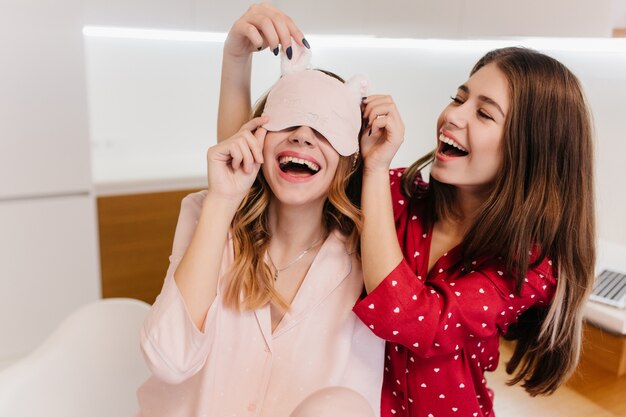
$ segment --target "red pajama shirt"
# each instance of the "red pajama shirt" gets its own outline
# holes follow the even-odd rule
[[[459,247],[454,248],[440,258],[428,274],[428,262],[432,231],[425,197],[415,197],[410,201],[401,191],[401,177],[404,169],[390,170],[393,206],[398,238],[404,252],[404,260],[368,295],[354,306],[355,313],[377,335],[387,341],[381,417],[394,417],[493,416],[493,392],[486,386],[485,371],[494,371],[499,361],[499,339],[524,311],[536,305],[549,305],[556,283],[550,260],[546,259],[538,266],[529,270],[520,294],[515,291],[516,282],[504,274],[504,266],[498,258],[472,260],[472,270],[466,274],[462,266]],[[422,189],[426,184],[419,179],[417,186]]]

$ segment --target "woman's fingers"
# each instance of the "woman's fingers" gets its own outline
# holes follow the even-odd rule
[[[251,146],[256,161],[261,164],[264,162],[263,154],[263,150],[265,138],[268,131],[262,127],[258,127],[254,132],[253,137],[254,135],[254,141],[253,139],[254,146]]]
[[[381,121],[380,119],[390,118],[395,116],[397,112],[396,111],[395,105],[390,105],[387,104],[378,106],[375,110],[370,111],[366,119],[367,121],[367,126],[373,126],[377,121]]]
[[[288,28],[289,32],[291,36],[298,44],[307,48],[310,48],[310,45],[306,42],[304,34],[295,23],[291,18],[285,15],[286,19],[285,22]]]
[[[389,96],[370,96],[363,101],[365,107],[363,117],[367,122],[366,129],[370,135],[375,131],[385,128],[392,132],[396,131],[403,135],[400,131],[404,129],[404,125],[401,117],[393,99]]]
[[[248,39],[254,50],[260,50],[264,49],[267,45],[263,37],[257,28],[257,27],[249,23],[246,23],[245,30],[245,35]]]
[[[304,46],[303,41],[304,37],[303,33],[293,21],[290,17],[279,10],[272,5],[265,3],[251,6],[248,22],[257,28],[265,40],[264,44],[267,44],[273,52],[281,45],[284,51],[291,47],[292,38],[300,45]]]
[[[391,97],[386,95],[376,95],[370,96],[363,100],[363,118],[366,125],[361,138],[363,153],[366,165],[383,166],[387,166],[404,140],[404,124],[395,103]]]
[[[241,148],[239,146],[236,142],[232,142],[228,148],[228,152],[230,156],[230,165],[233,171],[238,170],[240,166],[243,159],[243,156],[241,152]]]
[[[388,134],[388,136],[396,133],[399,128],[393,115],[386,115],[376,118],[371,124],[370,129],[368,132],[369,136],[381,134],[384,129]]]
[[[254,25],[261,33],[263,37],[272,51],[276,51],[280,43],[280,38],[277,30],[271,18],[265,15],[257,15],[252,18],[250,23]]]
[[[245,142],[245,146],[250,152],[253,164],[263,164],[262,143],[263,139],[259,140],[257,136],[257,132],[253,133],[249,131],[243,132],[243,137]],[[263,130],[262,128],[258,128],[257,130]]]
[[[281,45],[283,50],[286,51],[291,47],[292,37],[287,24],[284,17],[280,15],[280,17],[272,19],[273,26],[277,34]],[[290,53],[288,53],[288,57],[291,57]]]
[[[258,128],[265,124],[269,122],[269,117],[267,116],[260,116],[262,117],[257,117],[250,120],[243,125],[239,131],[239,132],[246,131],[252,132],[256,130]]]
[[[244,124],[238,132],[233,136],[209,149],[207,156],[209,160],[220,161],[231,167],[233,171],[242,170],[247,174],[252,174],[263,162],[263,145],[265,137],[267,131],[260,126],[270,121],[268,117],[257,117]]]
[[[369,96],[363,100],[364,109],[363,118],[369,120],[378,115],[386,114],[395,109],[395,104],[391,96],[373,95],[375,96]]]
[[[251,151],[250,147],[245,137],[244,136],[244,140],[237,142],[242,159],[241,160],[241,167],[246,174],[251,174],[254,169],[254,158]]]
[[[245,173],[249,174],[253,173],[256,164],[263,164],[263,146],[266,130],[259,126],[267,122],[268,117],[260,117],[252,120],[243,126],[239,133],[240,137],[236,142],[238,147],[237,154],[241,156],[241,161],[233,159],[231,166],[235,171],[241,165]]]
[[[290,56],[288,48],[292,45],[292,39],[301,46],[307,45],[302,32],[290,17],[269,3],[262,3],[253,5],[233,24],[225,43],[225,51],[236,57],[242,57],[252,52],[261,50],[269,46],[270,50],[278,55],[280,45]]]

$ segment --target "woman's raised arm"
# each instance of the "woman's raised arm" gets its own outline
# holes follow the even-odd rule
[[[309,46],[303,34],[290,17],[268,3],[253,4],[233,25],[229,32],[224,45],[217,129],[217,141],[219,142],[235,134],[239,129],[251,116],[250,84],[253,53],[268,48],[277,56],[281,46],[289,58],[291,54],[291,45],[293,40],[301,46]]]

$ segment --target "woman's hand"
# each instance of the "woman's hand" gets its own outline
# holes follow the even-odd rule
[[[241,202],[252,185],[263,162],[263,157],[262,153],[266,132],[261,126],[269,121],[269,117],[259,117],[251,120],[242,126],[236,134],[212,147],[207,152],[208,189],[210,194],[234,201],[237,205]]]
[[[365,172],[379,170],[388,171],[390,165],[392,160],[400,146],[403,143],[405,127],[398,110],[391,96],[383,95],[373,95],[368,97],[363,101],[364,109],[363,119],[368,122],[360,140],[361,151],[364,162],[364,166]]]
[[[404,125],[394,102],[390,96],[380,95],[372,95],[363,100],[364,111],[363,116],[365,127],[361,136],[361,147],[364,163],[361,206],[364,219],[361,238],[361,251],[364,282],[367,293],[372,292],[404,258],[398,242],[395,226],[389,176],[389,165],[403,141],[404,133]]]
[[[277,56],[280,44],[285,52],[291,46],[292,38],[301,46],[308,46],[303,34],[290,17],[269,3],[252,4],[247,11],[234,23],[229,32],[224,45],[224,54],[233,58],[247,58],[251,53],[268,48]]]

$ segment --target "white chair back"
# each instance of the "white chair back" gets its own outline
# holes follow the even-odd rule
[[[134,415],[138,409],[135,393],[137,387],[150,375],[139,350],[139,329],[150,306],[146,303],[130,299],[104,299],[84,306],[67,317],[47,340],[31,354],[4,370],[0,374],[0,416],[21,417],[121,417]]]

